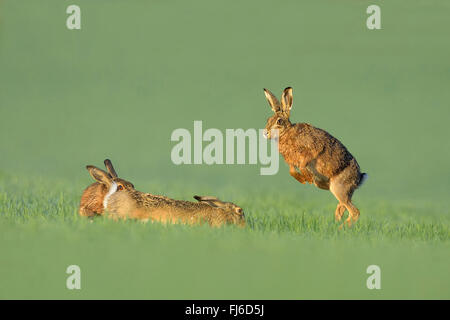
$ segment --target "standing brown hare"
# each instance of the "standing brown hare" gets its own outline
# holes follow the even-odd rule
[[[289,166],[291,176],[301,183],[314,183],[319,189],[330,190],[339,202],[335,212],[336,221],[340,221],[347,208],[349,216],[346,222],[348,226],[357,221],[360,214],[359,210],[352,204],[351,199],[354,191],[367,179],[367,173],[361,173],[357,161],[340,141],[323,130],[306,123],[291,123],[289,119],[293,101],[292,88],[288,87],[284,90],[280,102],[269,90],[264,89],[265,95],[274,113],[267,121],[264,134],[269,139],[278,139],[279,151]]]
[[[145,193],[135,190],[132,184],[121,187],[121,182],[110,174],[94,166],[89,166],[86,167],[91,175],[107,192],[103,199],[103,208],[109,215],[112,219],[124,218],[136,219],[146,221],[150,220],[165,223],[199,224],[206,223],[212,226],[217,227],[227,224],[235,224],[239,226],[245,226],[245,218],[242,208],[230,202],[224,202],[214,197],[193,196],[199,202],[194,202],[172,199],[164,196]]]
[[[85,189],[81,197],[79,209],[79,215],[91,217],[103,214],[104,210],[104,202],[105,198],[108,193],[108,188],[103,184],[98,182],[94,182]],[[119,190],[124,189],[134,189],[133,184],[125,180],[118,178],[117,174],[110,160],[106,159],[104,162],[106,168],[107,168],[109,177],[114,180]]]

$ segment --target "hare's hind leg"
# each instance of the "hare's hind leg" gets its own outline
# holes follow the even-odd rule
[[[346,209],[347,208],[349,212],[349,216],[346,220],[346,223],[349,227],[359,219],[360,213],[359,209],[355,206],[352,203],[350,199],[349,201],[346,205]]]
[[[349,227],[358,220],[360,213],[358,209],[352,204],[351,199],[354,190],[354,186],[343,183],[338,179],[332,179],[330,186],[330,190],[339,202],[338,206],[335,213],[335,217],[339,213],[341,218],[346,208],[349,213],[349,217],[347,218],[346,223]],[[344,207],[344,209],[341,208]]]
[[[344,205],[340,202],[339,202],[336,208],[335,215],[335,219],[336,221],[340,221],[341,220],[346,209],[345,205]]]

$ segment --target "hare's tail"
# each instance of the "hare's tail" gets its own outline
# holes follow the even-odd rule
[[[364,184],[368,177],[368,174],[367,173],[363,173],[360,175],[360,179],[358,184],[358,188],[362,186]]]

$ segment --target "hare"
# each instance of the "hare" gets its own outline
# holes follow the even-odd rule
[[[105,185],[98,182],[94,182],[84,190],[80,200],[79,213],[82,216],[86,216],[91,217],[103,214],[104,210],[104,201],[105,197],[108,193],[108,189]],[[109,173],[109,176],[114,180],[118,187],[118,190],[125,189],[134,189],[133,184],[125,180],[118,178],[117,174],[110,160],[108,159],[103,161]]]
[[[235,224],[242,227],[245,226],[245,218],[242,208],[230,202],[224,202],[214,197],[193,196],[199,202],[194,202],[172,199],[164,196],[145,193],[136,190],[130,186],[119,188],[119,184],[116,178],[104,171],[94,166],[86,166],[87,169],[91,175],[107,191],[103,201],[103,209],[106,210],[113,219],[123,218],[124,219],[128,218],[146,221],[150,220],[165,223],[199,224],[205,222],[212,226],[217,227],[227,224]]]
[[[277,139],[279,151],[290,168],[290,175],[303,184],[312,183],[321,189],[330,190],[339,202],[335,211],[335,220],[340,221],[347,208],[349,216],[346,222],[348,226],[357,221],[360,214],[359,210],[352,204],[351,199],[355,190],[362,185],[368,176],[366,173],[361,173],[358,163],[342,143],[327,132],[306,123],[291,123],[289,119],[293,101],[293,89],[289,87],[284,90],[280,102],[269,90],[264,89],[265,96],[275,114],[268,119],[264,132],[265,137],[269,139]]]

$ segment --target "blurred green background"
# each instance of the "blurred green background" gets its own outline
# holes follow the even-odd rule
[[[448,1],[228,1],[22,1],[2,0],[0,8],[0,298],[338,298],[449,298],[449,177],[450,55]],[[294,88],[293,122],[307,122],[329,131],[344,143],[370,178],[353,196],[362,213],[356,229],[339,232],[333,222],[336,199],[330,194],[292,180],[282,158],[276,176],[259,176],[260,165],[173,165],[170,158],[172,130],[179,128],[193,129],[193,120],[203,120],[203,128],[263,128],[271,112],[261,89],[268,88],[278,95],[286,85]],[[76,215],[80,192],[92,181],[85,169],[86,164],[101,166],[104,158],[111,158],[120,176],[132,181],[139,190],[190,200],[193,194],[210,194],[239,204],[244,208],[250,222],[247,230],[173,227],[97,221],[91,224]],[[377,263],[387,270],[382,291],[374,292],[365,289],[365,267]],[[80,292],[65,290],[66,265],[79,263],[87,279]],[[382,31],[366,29],[366,6],[376,3],[381,7]],[[66,29],[66,7],[72,3],[81,6],[81,30]]]

